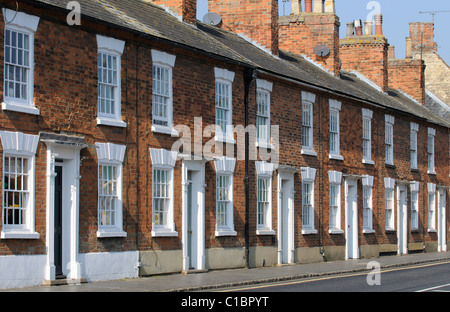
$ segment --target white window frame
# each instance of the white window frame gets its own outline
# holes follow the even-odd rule
[[[257,95],[256,102],[257,106],[256,113],[256,128],[257,138],[256,143],[258,147],[267,148],[275,148],[270,144],[271,140],[271,93],[273,88],[273,84],[265,80],[258,79],[256,80],[257,90]],[[262,129],[258,129],[258,117],[266,120],[265,124]],[[263,106],[266,105],[266,115],[260,114],[259,106]],[[265,135],[261,136],[261,131]]]
[[[274,164],[263,161],[264,162],[256,162],[257,183],[256,187],[257,193],[257,204],[256,208],[257,216],[257,224],[256,235],[275,235],[275,232],[273,228],[272,218],[273,214],[273,200],[272,198],[273,194],[272,192]],[[264,223],[260,223],[259,215],[260,215],[259,205],[261,201],[259,189],[259,185],[260,180],[266,180],[266,190],[265,190],[267,197],[265,209],[262,213],[264,219]]]
[[[301,119],[302,127],[302,145],[301,154],[313,156],[317,156],[317,154],[314,150],[314,120],[313,116],[314,112],[314,106],[316,95],[311,93],[302,91],[302,121]],[[307,129],[309,133],[307,137],[305,134],[305,129]],[[310,115],[306,115],[307,112]]]
[[[341,172],[333,171],[329,171],[329,194],[330,192],[329,201],[329,234],[340,234],[344,233],[341,227],[341,194],[342,174]],[[333,216],[332,210],[335,210],[335,215],[333,219],[332,214]],[[335,202],[333,202],[333,197],[335,197]],[[334,219],[334,224],[332,223]]]
[[[5,200],[3,200],[2,209],[2,228],[0,236],[1,239],[40,239],[40,234],[35,231],[35,157],[39,140],[39,136],[26,134],[19,132],[14,132],[0,131],[0,135],[3,149],[3,177],[2,198],[5,199],[5,187],[6,183],[5,178],[6,173],[5,168],[5,157],[15,157],[28,159],[28,203],[26,208],[25,206],[26,215],[24,224],[14,225],[9,225],[5,224],[5,207],[4,206]]]
[[[373,226],[373,187],[374,177],[366,175],[362,177],[363,200],[363,206],[362,204],[363,212],[363,233],[367,234],[371,233],[375,233]]]
[[[125,42],[114,38],[106,37],[101,35],[97,35],[97,48],[98,46],[97,56],[99,59],[100,54],[115,57],[116,59],[117,80],[114,89],[114,97],[115,101],[114,106],[114,114],[104,113],[106,112],[100,112],[100,104],[99,95],[97,95],[97,125],[102,125],[126,128],[127,124],[121,120],[121,98],[122,94],[121,73],[121,58],[124,50]],[[98,90],[100,90],[100,84],[103,84],[100,81],[100,76],[98,76]],[[97,69],[98,71],[98,64]]]
[[[126,149],[126,145],[119,145],[111,143],[96,143],[98,163],[98,224],[97,237],[101,238],[112,237],[126,237],[127,233],[123,229],[123,162]],[[106,166],[116,167],[116,194],[113,196],[108,195],[108,197],[114,197],[115,205],[114,224],[108,225],[102,225],[101,219],[102,221],[101,196],[103,198],[101,181],[105,181],[102,178],[103,174],[100,169]]]
[[[372,125],[373,111],[368,109],[363,108],[362,111],[362,130],[363,128],[362,137],[363,157],[362,162],[365,164],[369,164],[373,165],[375,163],[372,159]]]
[[[236,162],[236,158],[230,158],[223,156],[225,157],[219,157],[214,160],[214,164],[216,173],[216,223],[215,236],[236,236],[237,234],[234,228],[234,210],[233,191],[234,187],[233,178]],[[218,178],[222,176],[228,177],[230,185],[228,191],[229,200],[226,207],[227,210],[225,214],[226,216],[226,225],[218,225],[219,217],[219,210],[218,191],[219,191],[217,183]]]
[[[418,146],[417,142],[418,138],[419,126],[417,123],[411,122],[410,125],[411,132],[410,133],[410,155],[411,169],[417,170],[418,168]]]
[[[388,165],[394,165],[394,127],[395,119],[393,116],[389,115],[385,115],[385,163]]]
[[[315,228],[314,218],[315,208],[315,202],[314,198],[315,193],[314,189],[315,183],[316,169],[308,167],[301,167],[302,183],[302,234],[317,234],[317,230]],[[304,210],[305,209],[304,205],[307,201],[308,198],[309,210],[306,214]],[[309,194],[305,194],[305,188],[308,184],[309,190]],[[303,217],[307,214],[307,220]]]
[[[434,175],[436,174],[435,167],[435,140],[436,130],[428,127],[427,153],[427,155],[428,171],[427,169],[428,174],[432,174]]]
[[[395,192],[394,193],[395,187],[395,180],[391,178],[386,178],[384,179],[385,185],[385,230],[388,231],[395,231],[395,200],[394,196]],[[388,219],[388,210],[390,213],[390,219]]]
[[[410,183],[411,201],[411,230],[414,231],[419,229],[419,191],[420,183],[415,181],[414,181]]]
[[[150,148],[150,154],[152,162],[152,229],[151,233],[152,237],[174,237],[178,236],[178,232],[175,231],[174,206],[174,169],[178,155],[178,152],[174,151],[170,151],[163,149],[154,149]],[[155,191],[153,186],[155,177],[154,174],[155,170],[165,170],[169,173],[167,178],[169,185],[168,197],[169,201],[167,211],[166,224],[156,224],[155,221],[155,208],[154,210]]]
[[[329,159],[341,160],[345,159],[340,155],[340,113],[342,104],[339,101],[330,99],[329,102]],[[335,122],[335,129],[333,129],[333,125]]]
[[[428,183],[427,185],[428,193],[428,232],[436,232],[436,184],[432,183]]]
[[[219,142],[235,144],[236,140],[234,139],[233,122],[233,90],[232,90],[235,74],[235,73],[228,70],[214,67],[215,81],[215,126],[215,141],[219,141]],[[217,105],[219,96],[218,89],[218,85],[226,86],[228,90],[227,94],[223,94],[229,99],[228,104],[229,106],[225,116],[226,119],[225,124],[225,134],[222,130],[218,125],[217,118],[217,113],[218,109],[224,109]]]
[[[152,78],[154,72],[156,68],[163,70],[167,70],[168,74],[168,90],[169,92],[167,100],[167,109],[165,118],[161,118],[160,116],[155,116],[155,106],[154,97],[156,94],[154,85],[152,88],[152,124],[151,131],[157,133],[161,133],[170,135],[173,137],[179,137],[179,132],[174,129],[173,118],[173,69],[175,65],[176,56],[168,53],[152,49],[151,51],[152,57]],[[162,121],[167,122],[167,125],[160,125],[154,123],[155,118],[159,119]]]
[[[4,70],[3,95],[2,110],[14,111],[34,115],[40,115],[40,110],[35,107],[34,98],[34,36],[37,30],[40,18],[39,17],[16,11],[4,8],[3,11],[3,15],[5,24],[4,37],[4,51],[6,55],[6,31],[18,32],[29,36],[29,46],[28,69],[26,75],[27,83],[26,87],[27,99],[19,99],[15,97],[9,97],[5,96],[6,84],[6,56],[4,59]]]

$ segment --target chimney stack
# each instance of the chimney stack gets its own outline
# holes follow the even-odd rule
[[[224,28],[245,36],[255,44],[264,48],[274,55],[278,55],[278,20],[279,16],[278,7],[278,0],[264,0],[252,1],[250,6],[247,0],[208,0],[209,11],[217,13],[222,17],[222,23]]]
[[[181,16],[184,22],[192,24],[196,24],[197,18],[196,20],[197,10],[197,0],[144,0],[144,1],[153,3],[157,5],[163,6],[168,8],[176,15]]]
[[[339,18],[334,11],[334,7],[335,0],[315,0],[314,13],[312,9],[312,0],[305,0],[305,13],[298,9],[300,2],[297,0],[292,0],[292,14],[288,16],[281,16],[278,21],[279,31],[279,47],[283,50],[298,55],[303,55],[321,65],[338,77],[340,71],[339,58],[339,32],[340,22]],[[330,49],[330,54],[323,57],[315,54],[313,49],[320,45],[324,45]]]

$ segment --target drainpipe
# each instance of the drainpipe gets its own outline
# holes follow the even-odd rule
[[[250,242],[249,221],[250,202],[249,199],[249,150],[249,132],[245,130],[245,176],[244,180],[245,188],[245,248],[246,268],[249,269],[250,268],[249,249]],[[256,77],[256,70],[253,68],[246,68],[244,74],[244,82],[245,94],[244,98],[245,114],[245,129],[248,129],[249,121],[249,98],[250,86],[253,81]]]

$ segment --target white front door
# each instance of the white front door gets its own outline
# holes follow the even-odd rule
[[[183,161],[183,241],[183,271],[194,270],[200,270],[205,268],[205,237],[204,227],[205,221],[204,216],[205,212],[204,197],[205,190],[204,179],[204,163],[191,161]]]
[[[353,178],[349,178],[345,180],[346,189],[345,200],[345,208],[346,214],[345,218],[346,224],[346,259],[355,259],[359,258],[358,234],[357,201],[357,180]]]
[[[278,191],[279,195],[278,202],[279,202],[278,209],[279,213],[278,214],[278,247],[279,251],[278,264],[288,264],[294,262],[294,226],[293,222],[294,208],[294,175],[290,172],[287,173],[279,173],[278,180]]]
[[[406,185],[402,185],[398,187],[398,213],[397,218],[398,230],[397,234],[398,246],[398,254],[408,254],[407,245],[407,196]]]
[[[446,226],[446,193],[445,189],[440,189],[438,192],[439,196],[438,211],[438,251],[441,252],[447,251],[447,247]]]

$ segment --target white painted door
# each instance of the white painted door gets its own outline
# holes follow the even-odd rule
[[[398,254],[408,254],[407,247],[407,197],[406,186],[399,186],[399,190],[398,213],[397,218],[398,216],[397,224],[398,222],[398,231],[397,235],[398,243]]]
[[[439,190],[438,195],[439,193],[439,197],[438,210],[439,208],[438,215],[438,252],[442,252],[447,250],[447,245],[446,240],[447,242],[446,231],[446,215],[445,211],[446,205],[446,194],[445,190]]]
[[[346,259],[355,259],[359,258],[358,238],[357,209],[357,184],[356,179],[347,179],[346,182]]]
[[[294,263],[294,248],[295,250],[294,241],[294,177],[293,173],[289,171],[290,172],[280,172],[278,176],[278,229],[278,264],[285,264]]]

